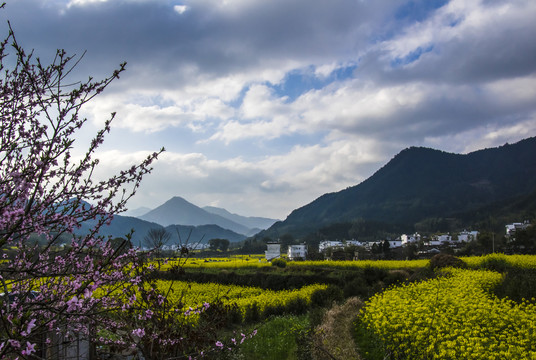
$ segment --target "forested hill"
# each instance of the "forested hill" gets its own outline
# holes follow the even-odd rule
[[[488,208],[497,208],[490,205],[528,196],[536,190],[536,138],[532,137],[513,144],[507,144],[500,147],[481,150],[467,154],[454,154],[428,148],[414,147],[403,150],[368,179],[357,185],[338,192],[325,194],[309,204],[293,211],[284,221],[275,224],[259,236],[277,237],[287,233],[296,237],[305,235],[334,223],[351,222],[358,219],[369,220],[389,224],[398,224],[408,227],[428,218],[452,217],[456,214],[462,214],[466,217],[473,212],[479,216],[483,215],[480,210]]]

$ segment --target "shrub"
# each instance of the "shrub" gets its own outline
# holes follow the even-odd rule
[[[480,264],[480,268],[499,272],[503,273],[507,271],[510,266],[504,254],[491,254],[486,256],[485,256]]]
[[[276,266],[280,268],[285,268],[287,264],[287,262],[285,260],[278,258],[271,261],[272,266]]]
[[[387,276],[384,281],[386,286],[394,285],[405,282],[406,280],[410,278],[410,274],[406,271],[404,270],[390,270]]]
[[[277,316],[284,315],[285,313],[285,309],[283,305],[279,304],[275,305],[266,306],[262,314],[262,318],[266,319],[272,316]]]
[[[366,266],[368,267],[365,267],[363,272],[363,276],[368,285],[372,286],[374,284],[380,281],[383,281],[384,279],[387,275],[387,271],[386,269],[370,266]]]
[[[433,256],[430,260],[430,266],[432,270],[446,267],[463,268],[467,268],[467,264],[462,260],[452,255],[441,253]]]
[[[244,321],[247,323],[252,323],[260,321],[260,317],[261,318],[258,304],[256,302],[251,304],[246,307],[244,317]]]
[[[369,289],[366,281],[362,277],[358,276],[349,282],[344,286],[343,293],[345,298],[354,296],[358,296],[362,298],[368,297]]]
[[[520,304],[525,299],[533,302],[535,301],[534,297],[536,293],[536,269],[528,269],[510,268],[506,274],[501,284],[494,289],[494,294],[500,298],[508,298]]]
[[[322,290],[318,290],[311,295],[311,304],[315,306],[323,307],[329,305],[330,305],[334,302],[338,302],[343,300],[343,293],[340,288],[334,285],[329,285],[326,289]]]
[[[286,306],[289,313],[295,315],[299,315],[303,314],[307,312],[308,306],[307,302],[305,299],[301,298],[294,298],[288,302]]]

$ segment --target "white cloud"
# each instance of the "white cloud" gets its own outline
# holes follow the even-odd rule
[[[175,12],[179,13],[177,14],[182,14],[186,12],[189,8],[188,6],[184,5],[175,5],[173,8]]]
[[[324,193],[357,184],[404,147],[415,145],[433,146],[448,151],[467,151],[514,141],[536,134],[536,22],[536,2],[529,0],[505,1],[472,1],[454,0],[416,20],[410,14],[402,20],[394,15],[407,2],[338,0],[333,2],[296,1],[202,0],[176,2],[149,0],[106,1],[92,0],[55,1],[21,0],[10,3],[3,14],[11,19],[20,40],[40,56],[44,50],[53,56],[57,47],[80,53],[89,50],[78,74],[106,75],[123,60],[128,60],[127,71],[100,96],[83,108],[94,125],[108,113],[118,112],[113,126],[120,130],[103,155],[104,172],[142,156],[134,148],[163,143],[170,151],[162,157],[135,200],[142,205],[156,206],[175,194],[201,205],[217,203],[236,212],[280,217]]]
[[[82,6],[95,3],[101,3],[109,1],[107,0],[70,0],[67,5],[68,8],[72,6]]]

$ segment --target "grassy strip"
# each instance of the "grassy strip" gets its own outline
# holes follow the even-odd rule
[[[232,359],[252,359],[275,360],[288,360],[299,359],[299,348],[297,339],[301,333],[306,331],[309,327],[309,320],[307,315],[296,316],[288,315],[271,318],[261,324],[257,329],[257,335],[247,341],[239,348],[238,353],[233,355]]]

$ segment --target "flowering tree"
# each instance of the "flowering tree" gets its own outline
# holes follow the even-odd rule
[[[124,63],[110,76],[98,82],[90,78],[84,82],[72,83],[67,80],[79,60],[59,50],[51,64],[45,65],[31,53],[26,53],[17,41],[9,25],[9,33],[0,46],[0,202],[0,246],[3,259],[0,265],[0,285],[3,293],[0,297],[0,358],[45,356],[53,350],[54,337],[67,342],[75,336],[95,337],[96,329],[114,325],[108,312],[121,307],[123,300],[119,290],[127,288],[132,283],[131,274],[141,260],[134,250],[115,245],[98,235],[101,227],[109,224],[115,214],[125,210],[126,203],[139,186],[143,176],[151,170],[150,166],[163,149],[150,155],[143,161],[106,180],[94,181],[91,176],[99,161],[93,157],[109,128],[115,113],[94,136],[85,155],[76,159],[71,154],[77,137],[87,120],[79,116],[82,106],[104,90],[126,68]],[[82,236],[75,236],[74,232],[85,220],[97,220],[88,233]]]
[[[222,303],[203,304],[197,308],[184,311],[181,299],[171,301],[172,284],[162,290],[154,278],[153,267],[145,255],[132,248],[129,234],[124,238],[108,239],[99,235],[100,229],[110,223],[115,215],[125,210],[126,203],[135,193],[145,175],[150,172],[152,163],[164,149],[151,154],[143,161],[106,180],[97,181],[92,178],[99,162],[95,155],[111,125],[114,113],[96,134],[84,155],[77,159],[71,154],[79,134],[87,120],[79,116],[82,107],[100,93],[125,70],[124,63],[106,79],[72,83],[69,78],[80,59],[59,50],[51,64],[45,65],[31,53],[26,53],[17,41],[10,24],[9,33],[0,45],[0,257],[0,359],[57,357],[69,342],[82,338],[111,349],[139,352],[147,359],[182,358],[231,348],[245,340],[246,335],[231,340],[226,346],[214,336],[225,322],[226,310]],[[84,224],[94,224],[83,236],[76,231]],[[200,317],[195,326],[188,320],[192,315]],[[189,254],[185,246],[180,256]]]

